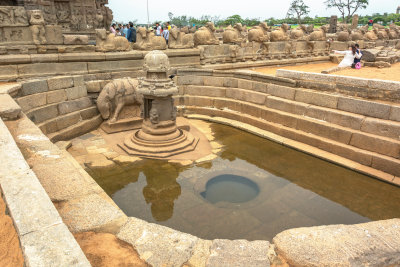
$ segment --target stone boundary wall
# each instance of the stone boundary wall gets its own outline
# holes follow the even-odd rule
[[[121,72],[137,72],[142,69],[144,57],[149,51],[132,51],[130,52],[124,52],[102,53],[99,52],[87,53],[45,54],[9,55],[0,55],[0,81],[14,81],[20,79],[34,78],[59,75],[76,75],[100,73]],[[171,67],[193,67],[200,66],[200,53],[198,49],[184,49],[180,50],[167,50],[165,53],[169,56]]]
[[[40,246],[40,242],[44,242],[43,246],[36,250],[31,247],[23,251],[27,262],[39,259],[51,260],[51,262],[42,262],[28,266],[75,266],[65,261],[72,260],[74,253],[83,257],[74,262],[78,266],[89,266],[81,250],[75,246],[76,250],[66,248],[76,241],[57,243],[62,238],[73,238],[71,233],[90,231],[111,233],[134,246],[142,259],[155,266],[269,266],[274,263],[280,263],[277,252],[292,264],[318,265],[322,262],[327,266],[338,262],[359,265],[366,262],[373,262],[375,266],[389,263],[399,264],[400,224],[399,219],[374,222],[352,226],[331,225],[323,229],[323,233],[308,240],[300,240],[294,244],[289,241],[294,238],[301,239],[303,235],[319,231],[322,227],[313,227],[288,230],[277,235],[274,239],[274,244],[264,241],[228,240],[206,240],[162,226],[146,222],[132,217],[128,218],[72,157],[69,153],[53,144],[31,120],[21,111],[21,107],[10,96],[18,96],[23,85],[0,85],[0,117],[7,120],[5,125],[0,121],[0,152],[4,153],[3,159],[12,158],[0,167],[0,184],[10,211],[15,208],[12,204],[12,198],[16,197],[24,210],[20,214],[29,220],[25,226],[44,225],[42,231],[36,230],[23,235],[18,231],[23,249],[25,237],[34,236],[33,240],[29,239],[29,246]],[[237,83],[242,87],[249,87],[260,90],[267,88],[266,83],[276,86],[277,92],[291,93],[281,88],[295,89],[296,82],[290,79],[271,76],[255,77],[258,82],[248,81],[254,73],[249,72],[227,73],[217,71],[201,70],[202,77],[215,78],[206,86],[221,82],[221,77],[211,77],[211,75],[224,76],[222,81]],[[32,201],[38,194],[31,195],[35,192],[43,192],[38,195],[47,197],[47,207],[39,201]],[[341,251],[331,249],[329,254],[324,251],[327,239],[331,247],[344,249],[348,252],[345,256]],[[64,234],[57,232],[57,236],[47,238],[55,227],[63,228]],[[53,212],[57,213],[51,216],[56,222],[46,220],[43,216]],[[19,213],[10,212],[14,221],[27,221],[18,219]],[[25,190],[28,184],[37,187],[34,192]],[[253,96],[247,95],[254,102],[259,102],[260,95]],[[183,70],[179,73],[191,74],[193,70]],[[41,216],[34,217],[39,208]],[[369,239],[365,240],[365,232],[369,233]],[[308,256],[307,251],[312,251],[313,257]],[[189,75],[183,77],[197,81]],[[46,79],[47,87],[52,79]],[[64,81],[69,80],[64,77],[58,77]],[[350,244],[342,240],[353,240]],[[50,253],[46,248],[51,244]],[[58,89],[66,91],[70,87]],[[50,205],[49,199],[53,202],[54,206]],[[66,252],[71,253],[64,258]],[[339,229],[341,234],[335,234]],[[265,135],[270,134],[264,130]]]
[[[277,77],[287,78],[296,80],[299,87],[300,87],[323,91],[337,92],[343,94],[369,99],[386,100],[400,103],[400,82],[394,81],[374,79],[370,79],[353,77],[336,75],[313,73],[280,69],[276,71]]]
[[[397,137],[400,130],[400,110],[398,106],[354,98],[343,95],[316,91],[297,87],[298,82],[292,79],[262,74],[251,71],[231,71],[193,70],[178,70],[177,83],[180,87],[180,96],[176,98],[184,115],[196,114],[229,119],[252,125],[261,129],[313,147],[319,149],[318,153],[312,153],[325,159],[330,157],[338,164],[394,184],[400,185],[400,142]],[[343,158],[353,161],[344,163]],[[323,154],[328,152],[332,153],[329,157]],[[293,147],[291,142],[286,142],[289,146]],[[297,145],[295,149],[302,150]]]

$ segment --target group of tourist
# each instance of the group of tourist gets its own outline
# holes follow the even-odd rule
[[[114,36],[121,36],[127,38],[128,41],[133,43],[136,42],[136,30],[132,22],[128,22],[130,23],[124,25],[120,24],[119,23],[118,28],[116,24],[112,24],[110,28],[110,32],[114,34],[116,35]]]
[[[136,42],[136,30],[132,22],[129,22],[129,24],[121,25],[123,24],[112,24],[110,28],[110,32],[114,34],[116,35],[114,36],[122,36],[128,39],[129,42]],[[170,22],[165,23],[167,24],[161,26],[158,22],[153,28],[154,31],[156,36],[161,36],[165,39],[167,44],[168,44],[169,37],[169,33],[171,29],[171,27]]]
[[[361,61],[362,53],[358,44],[354,44],[356,45],[351,45],[348,50],[344,51],[340,51],[334,50],[334,53],[339,54],[343,54],[344,56],[343,60],[339,63],[338,67],[341,68],[345,68],[350,67],[358,69],[362,68],[361,67]]]

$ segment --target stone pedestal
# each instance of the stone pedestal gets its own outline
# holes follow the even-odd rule
[[[186,130],[178,128],[176,124],[176,109],[172,96],[178,92],[178,89],[170,78],[168,78],[169,64],[168,56],[164,53],[160,51],[152,51],[145,56],[144,70],[147,76],[139,81],[138,92],[143,95],[143,110],[142,115],[143,119],[142,128],[127,136],[124,143],[119,146],[129,154],[150,158],[165,158],[186,152],[193,151],[196,147],[199,139],[195,137]]]

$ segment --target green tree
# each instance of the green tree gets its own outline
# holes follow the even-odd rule
[[[233,15],[229,17],[224,21],[225,26],[226,25],[233,25],[237,23],[243,23],[244,20],[242,19],[240,15]]]
[[[368,6],[369,2],[369,0],[327,0],[324,2],[328,8],[337,8],[339,11],[342,17],[344,23],[348,23],[350,19],[355,13],[357,10],[364,9]]]
[[[297,23],[300,24],[301,24],[301,18],[306,15],[309,14],[310,11],[309,6],[306,5],[303,0],[293,0],[290,5],[289,9],[287,13],[287,18],[291,18],[295,17],[297,19]]]

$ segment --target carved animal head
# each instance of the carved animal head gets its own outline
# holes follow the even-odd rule
[[[243,29],[243,27],[241,23],[237,23],[234,25],[234,29],[237,29],[240,33]]]
[[[139,35],[143,38],[141,39],[145,39],[147,35],[148,31],[145,27],[138,27],[137,31],[137,35]]]
[[[285,23],[281,25],[282,30],[285,32],[291,27],[287,24]]]
[[[170,31],[170,34],[173,39],[177,39],[178,37],[178,35],[180,31],[177,27],[174,26]]]
[[[306,26],[304,25],[300,25],[299,29],[303,31],[304,32],[308,31],[307,30]]]
[[[96,29],[96,37],[101,40],[106,40],[107,37],[107,33],[105,29]]]
[[[45,23],[43,15],[42,10],[32,10],[30,16],[30,24],[33,25],[43,25]]]
[[[207,22],[206,25],[207,28],[213,32],[215,32],[215,30],[216,30],[213,22]]]
[[[261,24],[260,22],[260,26],[264,31],[268,31],[269,29],[267,22],[262,22]]]
[[[320,27],[320,30],[324,32],[325,34],[327,31],[327,27],[324,25]]]

